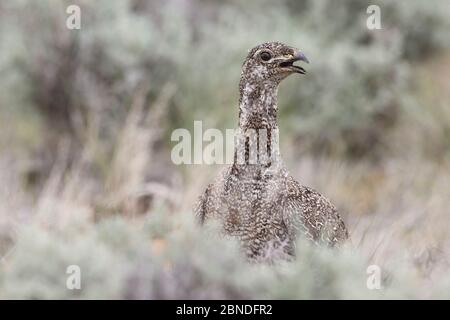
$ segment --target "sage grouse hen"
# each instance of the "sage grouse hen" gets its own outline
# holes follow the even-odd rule
[[[335,207],[323,196],[314,190],[299,184],[288,172],[279,155],[277,120],[277,90],[281,81],[293,73],[306,74],[302,67],[292,64],[297,61],[309,62],[303,53],[296,49],[278,42],[268,42],[251,49],[243,64],[239,88],[240,93],[239,104],[239,126],[233,164],[221,173],[207,188],[200,198],[195,209],[195,213],[202,224],[210,218],[218,219],[223,226],[224,234],[239,237],[247,256],[252,260],[265,259],[268,252],[275,248],[289,256],[294,254],[295,240],[299,232],[314,242],[334,246],[348,239],[348,232]]]

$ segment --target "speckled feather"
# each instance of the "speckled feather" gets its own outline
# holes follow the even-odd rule
[[[239,106],[239,128],[240,136],[237,140],[234,163],[221,172],[200,197],[194,212],[202,224],[211,219],[218,219],[222,224],[225,235],[239,237],[248,258],[256,260],[266,256],[268,248],[279,248],[288,255],[293,255],[295,250],[295,240],[300,234],[312,241],[332,246],[341,245],[348,237],[348,232],[336,209],[329,200],[314,190],[299,184],[288,172],[279,154],[278,141],[272,132],[277,132],[277,90],[281,81],[294,71],[280,66],[280,62],[290,60],[299,50],[278,42],[268,42],[251,49],[243,64],[239,89],[240,93]],[[265,141],[267,149],[271,156],[268,161],[253,163],[249,161],[249,142],[245,133],[265,128],[268,133]],[[261,60],[261,52],[270,52],[271,59],[266,61]],[[243,162],[237,161],[239,150],[244,150],[245,157]]]

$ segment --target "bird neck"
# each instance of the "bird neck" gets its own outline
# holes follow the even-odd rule
[[[273,129],[277,128],[277,98],[278,84],[271,82],[253,84],[255,83],[241,81],[240,87],[239,110],[239,128],[244,130],[249,129],[260,129],[264,128],[269,129]]]
[[[247,165],[252,164],[266,167],[271,165],[279,159],[278,129],[277,120],[277,98],[278,84],[272,82],[255,84],[241,80],[240,87],[239,112],[239,127],[234,160],[235,164]]]

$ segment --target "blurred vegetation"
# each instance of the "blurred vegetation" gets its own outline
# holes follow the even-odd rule
[[[179,216],[176,225],[165,214],[148,220],[141,220],[131,223],[120,218],[107,219],[96,225],[79,223],[65,228],[63,232],[35,226],[25,228],[12,256],[0,281],[0,298],[72,299],[76,298],[139,299],[337,299],[415,298],[422,297],[448,298],[448,287],[444,283],[425,295],[411,281],[411,274],[402,270],[403,274],[394,280],[386,276],[382,282],[383,290],[368,290],[366,286],[367,277],[366,270],[367,266],[349,250],[335,251],[328,249],[319,249],[300,239],[297,244],[298,260],[290,262],[281,261],[272,265],[247,263],[239,251],[236,242],[215,237],[216,228],[200,229],[184,216]],[[81,290],[67,290],[65,285],[67,277],[66,268],[74,264],[81,268]],[[162,228],[164,233],[157,232]]]
[[[448,230],[450,167],[450,4],[444,0],[359,1],[353,0],[212,1],[198,0],[142,1],[138,0],[12,1],[0,2],[0,168],[0,297],[59,298],[332,298],[445,297],[445,276],[449,263],[450,234]],[[204,120],[204,127],[233,128],[237,125],[238,84],[241,63],[251,46],[274,39],[301,48],[311,60],[306,77],[291,77],[280,87],[279,104],[282,151],[293,173],[303,183],[316,187],[336,203],[349,224],[355,251],[331,252],[300,243],[298,261],[270,266],[247,265],[229,241],[219,240],[190,224],[188,211],[216,168],[176,167],[170,161],[170,132],[179,127],[191,129],[194,120]],[[377,263],[393,271],[382,292],[372,292],[365,287],[367,263]],[[82,292],[65,290],[65,269],[70,263],[82,266],[86,284]],[[371,3],[381,6],[382,31],[366,29],[366,9]],[[82,7],[81,30],[66,29],[66,6],[74,3]],[[404,278],[396,262],[408,271]]]

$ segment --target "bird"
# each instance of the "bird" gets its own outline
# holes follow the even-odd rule
[[[252,261],[267,260],[274,256],[295,257],[296,244],[297,238],[301,236],[316,244],[323,244],[330,247],[339,247],[350,237],[347,229],[335,206],[323,195],[311,188],[300,184],[289,172],[281,158],[278,144],[277,103],[277,91],[282,80],[293,74],[305,75],[306,71],[303,67],[293,64],[297,62],[310,63],[304,53],[298,49],[279,42],[265,42],[249,50],[242,66],[239,87],[239,119],[233,161],[230,165],[224,168],[200,196],[194,208],[194,213],[199,224],[203,225],[212,220],[218,221],[224,235],[238,238],[246,257]]]

